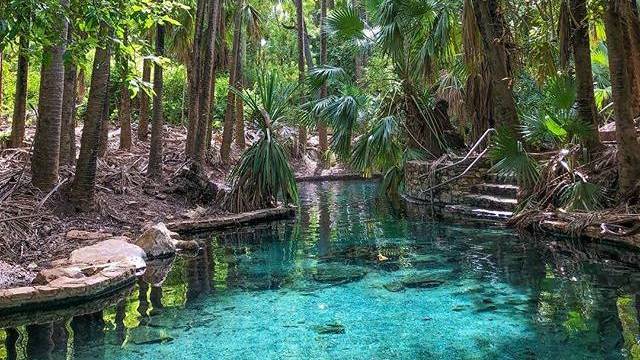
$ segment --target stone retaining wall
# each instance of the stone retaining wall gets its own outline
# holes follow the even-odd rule
[[[462,196],[469,191],[472,185],[483,183],[483,177],[487,172],[487,168],[486,164],[476,164],[466,175],[459,179],[441,187],[429,192],[424,191],[435,185],[442,183],[455,177],[460,175],[471,163],[474,159],[469,159],[462,163],[443,170],[436,173],[432,180],[428,176],[433,162],[421,161],[411,161],[406,164],[405,169],[405,195],[411,199],[436,205],[460,204],[462,201]],[[448,163],[443,163],[437,166],[441,168]]]

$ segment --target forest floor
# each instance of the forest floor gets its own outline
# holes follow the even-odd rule
[[[119,150],[119,130],[110,131],[108,153],[99,160],[95,211],[80,214],[70,209],[65,199],[65,187],[71,183],[72,169],[62,167],[60,173],[61,186],[52,193],[44,193],[30,185],[30,148],[35,129],[31,126],[27,130],[25,147],[17,149],[5,149],[0,152],[0,289],[29,283],[38,271],[46,267],[54,260],[68,256],[74,249],[91,244],[95,239],[88,240],[68,235],[71,230],[78,230],[107,233],[135,238],[148,226],[156,223],[226,213],[219,206],[208,204],[195,204],[175,190],[175,182],[180,180],[178,175],[187,163],[185,155],[186,130],[182,127],[166,127],[164,141],[164,176],[161,182],[153,183],[145,175],[148,163],[149,143],[135,140],[132,151]],[[304,157],[293,161],[292,166],[298,178],[306,178],[310,176],[351,174],[349,170],[336,165],[321,171],[317,163],[317,138],[310,138],[308,150]],[[211,148],[207,169],[209,179],[221,187],[227,187],[226,181],[231,165],[224,166],[218,162],[218,148]],[[233,149],[232,161],[237,163],[241,151]],[[76,128],[78,147],[81,132]],[[221,143],[216,137],[214,144]]]

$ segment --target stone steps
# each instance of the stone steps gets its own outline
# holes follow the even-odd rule
[[[477,194],[469,194],[464,196],[463,200],[464,204],[482,209],[497,211],[508,211],[513,212],[517,205],[517,199],[513,198],[504,197],[491,195]]]
[[[480,184],[474,185],[471,188],[471,194],[489,195],[505,197],[517,199],[517,195],[519,188],[518,186],[510,184],[490,183],[484,183]]]
[[[454,219],[467,218],[486,222],[497,223],[502,223],[506,221],[514,214],[510,211],[489,210],[466,205],[446,205],[442,213],[442,217]]]
[[[497,184],[518,185],[517,182],[517,178],[514,176],[499,176],[496,174],[492,173],[488,173],[485,177],[485,181],[488,183]]]

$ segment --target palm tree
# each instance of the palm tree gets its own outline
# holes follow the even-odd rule
[[[222,4],[221,0],[214,0],[208,15],[208,19],[206,31],[203,37],[200,60],[198,67],[199,75],[197,81],[198,110],[197,113],[198,118],[197,127],[194,138],[195,162],[201,169],[206,159],[206,152],[208,141],[208,137],[211,119],[211,107],[213,92],[212,86],[215,75],[214,68],[215,50],[215,41],[217,36],[218,26]]]
[[[59,14],[56,20],[55,38],[52,42],[44,51],[45,55],[41,69],[41,81],[40,85],[38,121],[33,145],[32,166],[32,184],[42,190],[47,191],[54,187],[58,179],[60,148],[60,136],[62,116],[62,107],[64,87],[64,60],[65,44],[67,40],[67,21],[63,15]],[[61,0],[60,4],[65,9],[68,5],[68,1]]]
[[[64,86],[61,131],[60,146],[60,165],[72,165],[75,161],[76,156],[75,121],[77,98],[77,84],[78,76],[77,65],[74,59],[68,59],[65,64],[64,75]],[[69,25],[67,40],[68,46],[73,40],[73,36],[71,26]]]
[[[507,128],[517,137],[518,116],[512,88],[513,82],[511,75],[509,56],[506,47],[509,31],[506,23],[502,16],[497,0],[474,0],[473,5],[473,10],[478,27],[491,78],[492,94],[494,113],[496,120],[495,126],[499,126]]]
[[[592,135],[587,140],[587,148],[591,150],[596,149],[599,145],[599,140],[597,131],[599,123],[599,117],[597,111],[595,102],[591,56],[591,51],[589,37],[589,20],[587,14],[587,0],[572,0],[571,4],[572,14],[571,18],[575,20],[573,35],[572,49],[575,65],[575,74],[577,86],[577,90],[576,107],[580,120],[593,127]]]
[[[238,0],[234,20],[234,27],[232,49],[229,64],[229,69],[230,77],[229,84],[231,85],[227,96],[227,105],[225,113],[223,133],[223,138],[221,146],[221,161],[226,164],[229,160],[230,149],[234,134],[234,123],[237,128],[235,133],[237,139],[244,140],[244,130],[243,115],[238,105],[242,100],[236,98],[233,88],[242,92],[243,75],[242,70],[242,66],[244,59],[244,50],[246,39],[243,29],[246,25],[246,32],[254,38],[258,38],[260,18],[255,8],[250,5],[246,4],[244,0]],[[245,145],[240,144],[242,148]]]
[[[621,20],[625,14],[625,7],[630,6],[627,0],[608,0],[605,15],[605,27],[607,39],[614,109],[615,113],[616,135],[618,146],[618,170],[619,191],[621,199],[627,199],[637,191],[636,187],[640,174],[640,145],[638,141],[637,132],[634,122],[634,117],[630,106],[632,97],[632,76],[628,45],[629,41],[627,30]]]
[[[2,116],[3,106],[3,50],[4,49],[0,48],[0,117]]]
[[[120,142],[119,149],[128,151],[131,150],[132,144],[131,117],[131,95],[128,82],[129,70],[129,59],[124,55],[120,55],[120,101],[118,114],[120,122]],[[127,46],[127,30],[125,27],[123,45]]]
[[[163,79],[163,72],[162,65],[156,62],[154,66],[153,85],[154,94],[153,97],[153,109],[151,133],[151,140],[149,162],[147,175],[153,179],[158,180],[162,177],[162,169],[163,147],[162,141],[163,133],[163,111],[162,107]],[[165,25],[159,22],[156,26],[155,51],[155,55],[160,58],[164,55],[164,45]]]
[[[147,91],[140,91],[138,94],[140,103],[138,128],[137,133],[139,141],[146,141],[148,136],[149,124],[149,109],[150,111],[149,96]],[[145,83],[149,83],[151,81],[151,77],[152,61],[145,57],[143,61],[142,81]]]
[[[229,82],[230,86],[227,97],[227,103],[224,120],[223,129],[223,137],[220,151],[222,164],[229,163],[231,145],[233,138],[233,127],[235,119],[234,114],[234,108],[236,104],[235,95],[233,91],[233,87],[238,87],[240,75],[238,71],[238,64],[242,61],[239,56],[241,43],[242,31],[242,16],[243,0],[237,0],[236,5],[236,11],[234,17],[234,25],[232,47],[231,60],[229,63]]]
[[[12,118],[12,125],[9,143],[9,147],[17,148],[23,146],[25,131],[27,98],[28,82],[29,60],[28,56],[29,44],[28,35],[24,34],[20,36],[18,54],[18,61],[16,77],[16,83],[14,101],[14,106]]]
[[[298,59],[298,81],[300,85],[300,90],[303,91],[303,86],[305,79],[305,75],[304,34],[304,17],[302,0],[296,0],[296,21],[297,37]],[[298,148],[296,151],[297,155],[302,156],[305,152],[307,141],[307,134],[305,126],[300,126],[298,133]],[[302,106],[305,102],[304,96],[300,96]]]
[[[87,210],[92,207],[95,193],[96,173],[99,140],[102,126],[106,120],[103,116],[104,104],[107,100],[107,90],[109,78],[111,53],[108,44],[104,44],[96,48],[94,57],[89,96],[82,134],[80,151],[76,166],[76,173],[71,187],[70,200],[78,210]],[[101,39],[108,39],[109,33],[107,26],[103,24],[100,30]]]
[[[324,168],[327,164],[327,155],[328,147],[327,130],[326,125],[321,123],[318,127],[319,146],[320,156],[320,163]],[[327,32],[321,29],[320,48],[320,66],[327,66]],[[320,10],[321,8],[320,18],[321,28],[325,24],[327,16],[327,0],[320,0]],[[326,81],[323,81],[320,91],[320,98],[322,99],[328,97],[328,89]],[[358,65],[358,58],[356,61],[356,65]]]

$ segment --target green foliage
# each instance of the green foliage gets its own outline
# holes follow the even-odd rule
[[[572,143],[577,144],[582,143],[592,135],[593,131],[592,125],[584,123],[578,119],[574,106],[576,98],[576,87],[574,79],[567,75],[557,75],[547,80],[541,92],[542,99],[539,106],[522,114],[522,130],[525,140],[530,144],[542,149],[552,149]]]
[[[505,129],[498,129],[489,153],[491,159],[494,163],[491,171],[496,173],[500,177],[511,177],[515,176],[523,187],[528,188],[532,187],[538,180],[540,176],[540,165],[525,151],[522,141],[515,138],[511,132]]]
[[[604,190],[600,185],[595,184],[580,180],[575,182],[564,187],[560,196],[563,208],[572,211],[580,210],[583,211],[593,211],[600,210],[606,198]]]
[[[297,186],[293,172],[289,164],[287,155],[278,139],[277,133],[274,129],[278,124],[286,120],[287,110],[291,103],[297,87],[282,83],[275,73],[265,71],[259,75],[255,91],[236,92],[243,100],[247,108],[252,112],[251,118],[262,134],[260,139],[244,152],[238,165],[234,167],[230,175],[233,190],[227,200],[227,204],[232,211],[241,212],[275,205],[276,198],[281,197],[286,203],[298,201]]]

